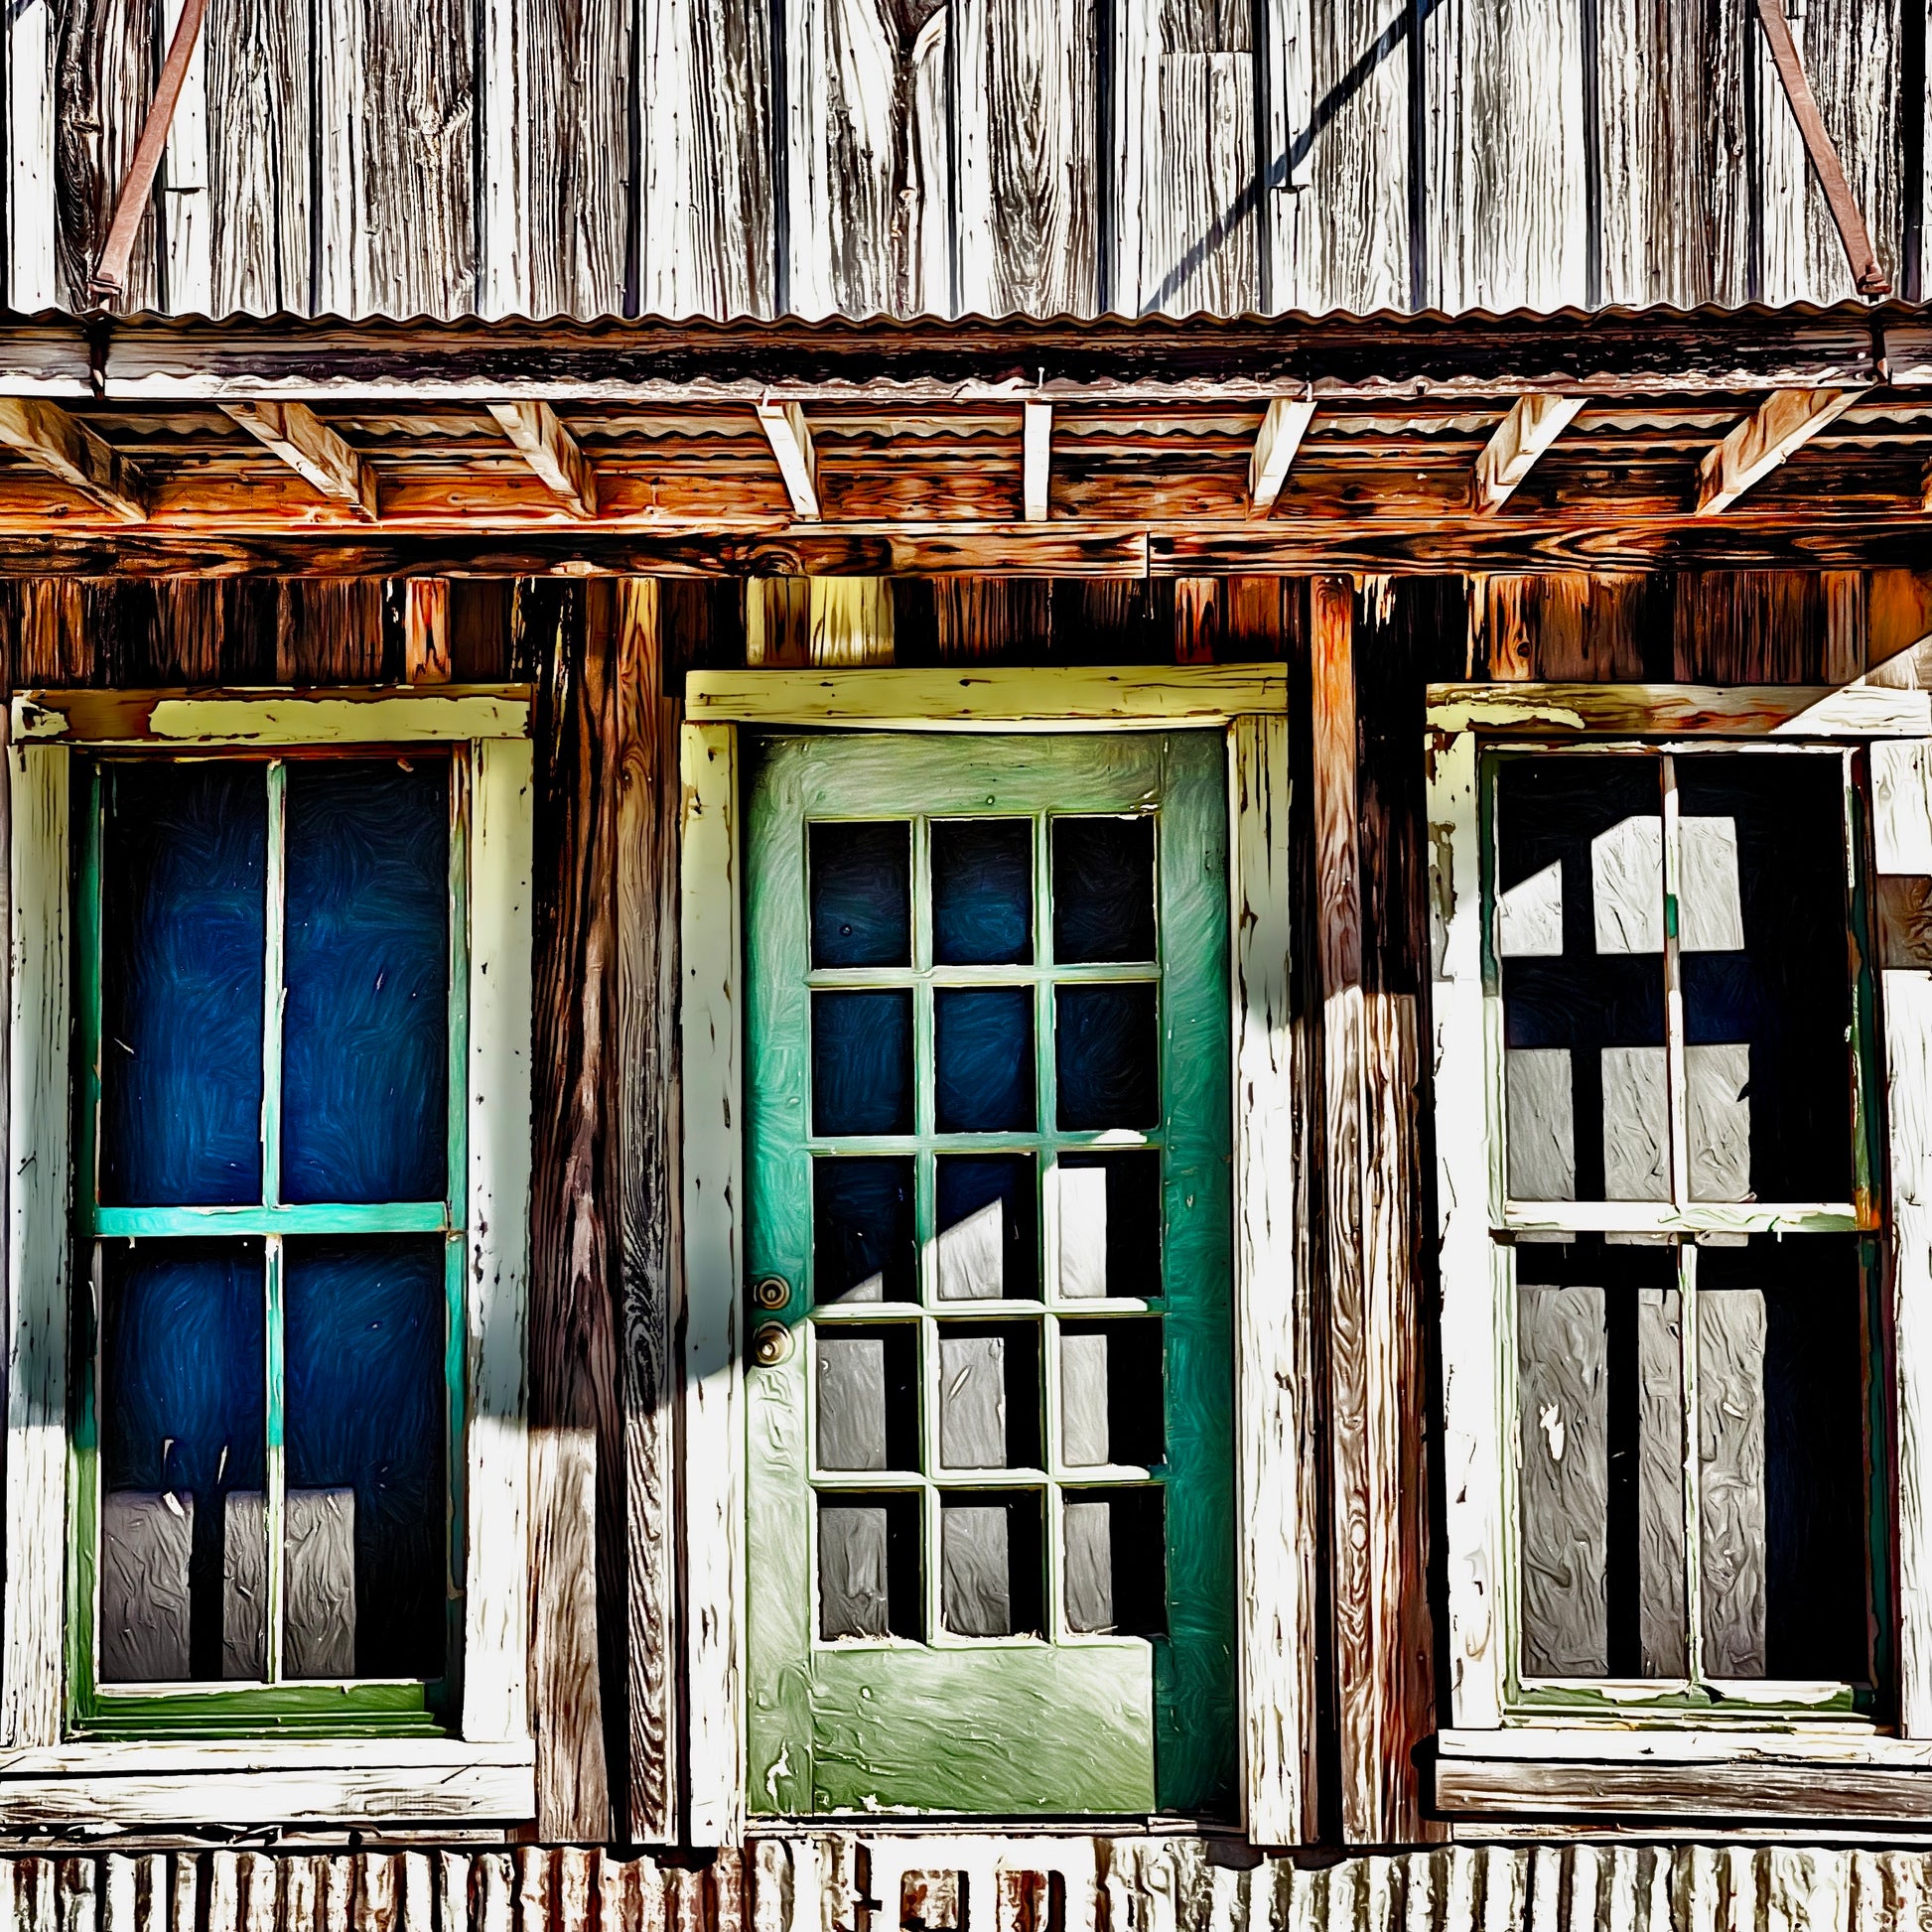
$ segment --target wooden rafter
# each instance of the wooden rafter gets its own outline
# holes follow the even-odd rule
[[[93,431],[57,404],[40,398],[0,398],[0,442],[124,522],[142,522],[148,515],[148,491],[137,471]]]
[[[304,403],[261,401],[223,404],[224,412],[324,495],[345,504],[358,517],[373,520],[379,513],[378,485],[373,470],[345,440]]]
[[[1268,404],[1251,457],[1248,487],[1250,516],[1265,516],[1277,500],[1316,406],[1311,397],[1276,397]]]
[[[1722,512],[1851,405],[1861,391],[1854,389],[1778,389],[1749,417],[1734,427],[1701,462],[1697,513],[1702,516]]]
[[[1785,0],[1756,0],[1759,19],[1806,151],[1835,222],[1859,293],[1875,298],[1889,293],[1890,283],[1878,261],[1863,217],[1806,75],[1785,10]]]
[[[1542,456],[1583,409],[1585,398],[1544,393],[1520,396],[1510,408],[1477,459],[1471,492],[1471,508],[1478,514],[1492,513],[1502,505],[1525,479]]]
[[[598,512],[598,490],[596,473],[566,425],[549,403],[539,400],[489,403],[490,414],[525,458],[534,473],[575,516],[594,519]]]
[[[822,514],[817,486],[815,448],[802,406],[796,402],[779,402],[766,397],[757,403],[757,413],[778,465],[795,516],[802,520],[820,520]]]
[[[1023,456],[1023,503],[1025,521],[1037,523],[1047,521],[1050,476],[1053,405],[1044,401],[1029,400],[1024,407]]]

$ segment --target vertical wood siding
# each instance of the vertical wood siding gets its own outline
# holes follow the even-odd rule
[[[129,306],[372,313],[769,314],[1192,312],[1834,300],[1853,293],[1841,249],[1750,9],[1727,0],[1494,0],[1480,7],[1417,0],[212,0],[207,31],[206,190],[185,151],[162,177],[134,260]],[[78,303],[154,83],[169,0],[21,0],[7,11],[10,293],[16,307]],[[1808,72],[1887,270],[1913,296],[1926,168],[1922,0],[1814,0],[1794,22]],[[206,194],[212,275],[198,275],[181,239],[184,196]]]

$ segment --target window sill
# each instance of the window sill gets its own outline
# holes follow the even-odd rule
[[[242,1827],[307,1822],[378,1823],[518,1821],[535,1816],[533,1752],[529,1742],[478,1744],[446,1739],[353,1738],[335,1740],[87,1741],[50,1748],[0,1752],[0,1831],[85,1823],[89,1831],[150,1825]]]
[[[1845,1821],[1932,1825],[1932,1741],[1879,1735],[1855,1725],[1839,1725],[1778,1731],[1659,1729],[1527,1725],[1496,1731],[1447,1730],[1438,1738],[1436,1809],[1450,1817],[1630,1819],[1667,1814],[1676,1821]]]

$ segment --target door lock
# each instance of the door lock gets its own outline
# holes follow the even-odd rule
[[[775,1311],[784,1309],[790,1298],[790,1285],[782,1278],[774,1275],[760,1278],[755,1283],[752,1293],[754,1305],[761,1311]]]
[[[759,1324],[752,1337],[752,1356],[755,1363],[762,1367],[774,1367],[784,1362],[791,1352],[791,1336],[789,1328],[782,1322],[768,1321]]]

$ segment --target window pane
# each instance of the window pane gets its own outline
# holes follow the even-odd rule
[[[284,1199],[296,1202],[443,1199],[446,1192],[449,935],[449,765],[434,758],[408,766],[395,762],[295,761],[288,768],[286,798],[287,914],[282,1146]]]
[[[1151,984],[1061,985],[1055,989],[1058,1124],[1062,1130],[1151,1129],[1160,1123],[1160,1069],[1156,988]]]
[[[982,989],[940,989],[934,993],[935,1125],[939,1133],[1033,1131],[1036,1125],[1034,997],[1030,987]]]
[[[909,1157],[818,1159],[814,1161],[814,1296],[821,1306],[842,1302],[909,1301],[916,1299],[913,1163]]]
[[[947,1629],[960,1635],[988,1637],[1039,1632],[1042,1623],[1040,1495],[1024,1492],[948,1493],[941,1502],[941,1615]]]
[[[1033,825],[1027,820],[934,821],[931,832],[933,957],[937,965],[1024,964],[1032,962]]]
[[[1154,1465],[1164,1459],[1165,1406],[1161,1322],[1157,1316],[1108,1321],[1063,1321],[1060,1328],[1062,1460],[1071,1467],[1095,1467],[1107,1464]]]
[[[889,822],[816,822],[809,826],[811,957],[815,969],[910,965],[910,825],[905,821]]]
[[[1718,1678],[1868,1680],[1864,1402],[1857,1237],[1754,1236],[1744,1248],[1702,1248],[1698,1258],[1698,1343],[1701,1584],[1706,1674]]]
[[[99,1398],[102,1507],[98,1651],[102,1683],[261,1677],[265,1668],[261,1490],[264,1482],[265,1283],[259,1242],[103,1244],[102,1370]]]
[[[439,1677],[446,1648],[446,1438],[444,1242],[435,1238],[346,1242],[289,1241],[285,1265],[287,1513],[285,1668],[287,1676]]]
[[[1034,1298],[1038,1291],[1035,1157],[1030,1155],[938,1156],[936,1163],[937,1234],[936,1238],[937,1294],[941,1301]]]
[[[265,766],[230,761],[131,764],[108,767],[102,856],[100,1197],[114,1204],[238,1204],[259,1200],[267,845]]]
[[[1590,1235],[1566,1246],[1522,1242],[1516,1247],[1522,1669],[1530,1677],[1679,1677],[1688,1669],[1684,1547],[1682,1318],[1673,1246],[1617,1244]]]
[[[1052,888],[1054,907],[1054,956],[1057,963],[1150,962],[1155,958],[1156,932],[1154,860],[1155,822],[1151,815],[1122,818],[1059,818],[1052,821]]]
[[[1167,1631],[1166,1590],[1165,1493],[1160,1487],[1139,1487],[1067,1491],[1063,1512],[1065,1613],[1069,1627],[1078,1632],[1156,1636]]]
[[[939,1464],[949,1470],[1040,1466],[1040,1400],[1038,1331],[1029,1322],[982,1325],[945,1324],[939,1331]]]
[[[914,1493],[820,1500],[818,1507],[819,1629],[822,1640],[894,1636],[916,1640],[922,1635],[919,1498]]]
[[[1661,760],[1651,758],[1583,756],[1504,759],[1496,775],[1498,872],[1493,935],[1501,970],[1505,1015],[1505,1119],[1508,1191],[1517,1200],[1656,1200],[1669,1198],[1669,1120],[1665,1057]]]
[[[813,1129],[818,1136],[904,1134],[912,1129],[912,1014],[910,991],[819,992],[812,996]]]
[[[1693,1197],[1712,1200],[1844,1200],[1852,1193],[1851,1010],[1842,762],[1836,755],[1681,756],[1676,764],[1685,864],[1680,911],[1690,1113],[1690,1174]]]
[[[1062,1153],[1053,1172],[1058,1210],[1059,1295],[1076,1300],[1122,1297],[1149,1299],[1162,1294],[1163,1175],[1161,1154],[1153,1150],[1101,1153]]]
[[[816,1332],[817,1463],[822,1469],[842,1471],[918,1469],[917,1333],[909,1324],[861,1329],[823,1325]]]

